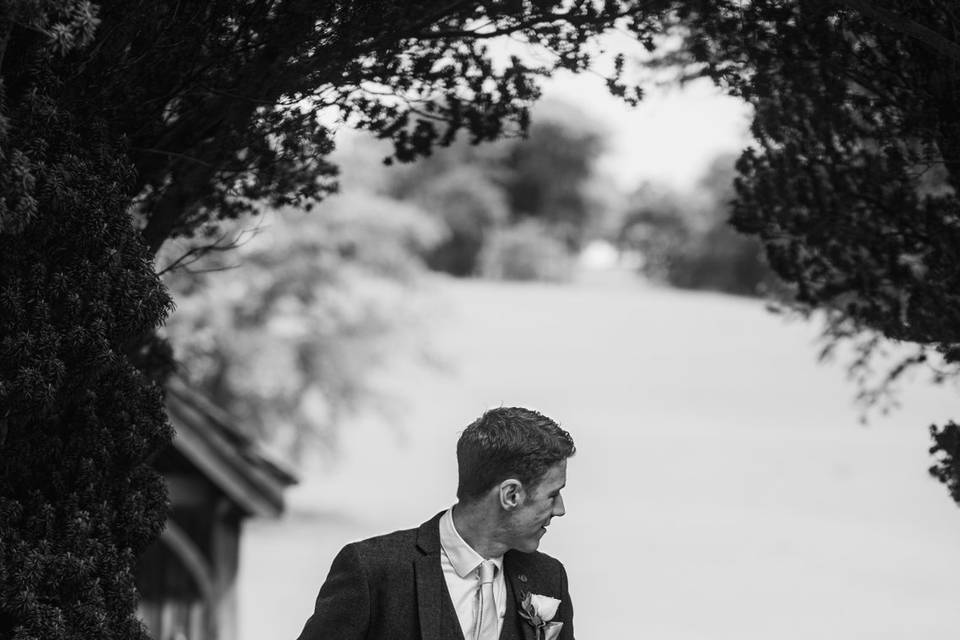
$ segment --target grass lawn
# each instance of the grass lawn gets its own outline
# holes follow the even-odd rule
[[[281,522],[248,522],[243,544],[240,590],[241,640],[296,638],[335,553],[348,541],[417,524],[453,503],[456,481],[454,446],[459,430],[489,406],[526,405],[554,417],[573,434],[579,450],[568,466],[567,515],[552,526],[540,549],[563,559],[570,574],[578,637],[737,640],[921,639],[954,637],[960,627],[960,512],[940,485],[927,477],[928,424],[960,417],[960,393],[918,384],[905,390],[902,410],[862,427],[842,366],[815,363],[814,326],[784,322],[758,302],[710,294],[669,291],[623,281],[562,286],[438,280],[431,297],[430,350],[442,366],[406,363],[384,372],[383,382],[406,407],[398,420],[364,415],[346,425],[339,458],[310,473],[290,495],[290,512]]]

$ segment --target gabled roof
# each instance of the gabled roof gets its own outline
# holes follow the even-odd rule
[[[274,457],[236,425],[236,421],[201,394],[188,388],[185,382],[176,376],[172,376],[167,384],[166,404],[170,421],[176,432],[173,442],[173,447],[194,465],[248,516],[277,517],[283,512],[283,489],[297,482],[297,478],[290,466]]]

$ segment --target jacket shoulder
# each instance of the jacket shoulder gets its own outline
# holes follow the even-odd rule
[[[356,551],[360,558],[366,558],[387,557],[395,555],[405,555],[416,549],[417,535],[417,529],[405,529],[375,536],[348,544],[347,547],[351,547]]]
[[[535,551],[530,553],[511,551],[505,555],[505,570],[514,573],[525,575],[532,585],[537,585],[552,591],[561,592],[567,589],[567,577],[565,568],[559,560],[545,553]]]
[[[508,552],[512,561],[518,566],[522,566],[532,570],[537,570],[544,573],[548,573],[561,574],[565,573],[565,569],[561,561],[545,553],[538,551],[527,553],[516,551]]]

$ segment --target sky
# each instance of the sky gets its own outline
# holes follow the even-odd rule
[[[751,108],[742,100],[726,95],[707,78],[680,85],[672,83],[641,81],[645,96],[637,107],[631,107],[609,94],[604,82],[604,71],[610,60],[597,53],[596,69],[578,74],[562,71],[541,82],[542,98],[532,111],[534,120],[558,102],[578,110],[608,133],[608,151],[597,166],[598,173],[609,180],[621,193],[632,194],[642,183],[651,182],[682,191],[693,187],[716,156],[731,153],[737,154],[748,144]],[[501,64],[512,54],[534,63],[547,63],[544,53],[531,50],[527,45],[503,39],[489,42],[493,59]],[[625,51],[634,62],[647,54],[633,41],[615,34],[604,39],[603,46],[610,51]],[[320,115],[336,127],[337,115],[331,110]],[[349,146],[349,130],[345,128],[337,146]],[[636,82],[638,77],[650,74],[642,70],[627,80]],[[670,46],[671,40],[664,40],[665,46]]]
[[[707,78],[681,85],[668,81],[670,71],[652,71],[643,64],[658,52],[678,48],[680,40],[672,36],[660,38],[657,52],[650,54],[626,33],[610,32],[595,45],[591,70],[578,74],[562,70],[543,82],[541,105],[562,102],[581,109],[586,116],[606,129],[609,135],[610,151],[597,167],[600,172],[608,174],[621,192],[630,193],[642,182],[654,182],[680,190],[694,186],[713,158],[720,154],[737,153],[748,145],[751,108],[742,100],[726,95]],[[637,107],[631,107],[610,95],[605,85],[605,76],[612,73],[612,53],[623,52],[627,60],[623,81],[641,85],[645,96]],[[500,39],[491,43],[494,59],[505,61],[510,54],[532,63],[551,64],[552,53],[509,39]],[[538,117],[536,106],[532,118]]]
[[[646,181],[664,184],[682,190],[693,186],[715,156],[727,153],[739,153],[749,142],[750,107],[741,100],[725,95],[709,79],[702,79],[683,86],[645,86],[645,98],[635,109],[608,94],[600,75],[562,73],[544,84],[544,100],[565,102],[578,107],[609,130],[610,149],[599,165],[598,170],[609,175],[617,186],[625,192],[633,191],[639,183]]]

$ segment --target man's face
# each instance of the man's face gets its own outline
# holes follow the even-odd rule
[[[550,467],[535,486],[525,488],[523,501],[511,514],[508,522],[509,546],[522,552],[532,552],[538,548],[540,541],[552,519],[565,514],[564,504],[561,492],[566,483],[566,459]]]

